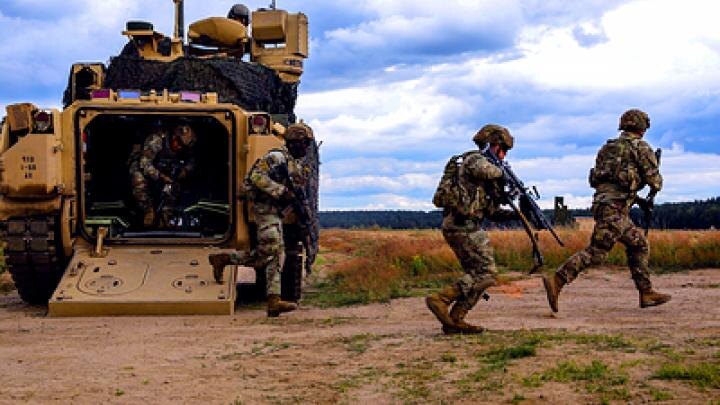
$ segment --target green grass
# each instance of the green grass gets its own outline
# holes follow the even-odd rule
[[[515,393],[511,399],[510,402],[513,404],[518,404],[527,399],[521,394],[517,393]]]
[[[665,401],[673,399],[674,397],[671,392],[670,392],[660,389],[654,387],[650,387],[649,389],[649,393],[652,397],[654,401]]]
[[[596,381],[604,379],[608,374],[608,366],[602,362],[594,359],[591,364],[583,366],[571,361],[560,362],[556,367],[545,371],[540,378],[544,381],[555,381],[559,382],[580,381]]]
[[[486,351],[477,354],[476,357],[480,363],[479,368],[467,377],[458,381],[458,385],[461,390],[467,392],[474,390],[480,390],[485,392],[502,390],[505,384],[504,377],[507,371],[507,367],[511,361],[536,355],[536,347],[541,340],[535,337],[530,338],[508,346],[496,347]]]
[[[333,384],[333,388],[337,391],[344,394],[353,389],[358,388],[364,385],[376,382],[381,377],[385,374],[383,371],[371,366],[368,366],[363,368],[357,373],[348,376]]]
[[[322,308],[369,304],[375,302],[389,302],[390,299],[411,297],[415,295],[415,292],[401,284],[390,285],[388,291],[363,290],[351,291],[347,290],[343,281],[339,279],[332,279],[319,281],[312,287],[317,290],[313,294],[309,294],[303,299],[303,303]]]
[[[627,352],[636,352],[636,346],[628,339],[620,335],[591,335],[583,334],[581,335],[574,335],[573,340],[578,344],[589,345],[598,350],[621,350]]]
[[[343,338],[342,341],[345,345],[346,349],[351,352],[357,354],[361,354],[367,351],[370,346],[371,342],[381,339],[383,337],[372,334],[362,334],[354,335],[348,338]]]
[[[609,403],[609,401],[628,400],[633,396],[625,385],[629,382],[629,376],[621,370],[614,370],[601,361],[597,360],[593,360],[590,364],[582,365],[572,361],[566,361],[558,363],[556,367],[548,369],[540,373],[535,373],[523,379],[523,385],[530,387],[538,387],[549,381],[565,383],[572,382],[583,382],[585,388],[588,393],[599,395],[600,403]]]
[[[434,391],[430,384],[440,379],[443,375],[434,362],[421,357],[421,358],[414,359],[407,363],[397,363],[398,371],[392,375],[393,381],[388,385],[400,388],[396,395],[407,403],[414,403],[419,400],[424,403],[431,397]]]
[[[485,362],[492,366],[492,367],[499,368],[505,367],[510,360],[518,359],[526,357],[535,356],[536,354],[536,347],[538,342],[535,340],[527,341],[514,346],[503,347],[491,350],[481,355]]]
[[[448,363],[454,363],[457,361],[457,357],[453,354],[448,352],[444,353],[443,353],[440,358],[440,361]]]
[[[665,363],[653,376],[653,378],[667,380],[682,380],[690,382],[702,388],[720,388],[720,364],[702,363],[688,365],[673,363]]]

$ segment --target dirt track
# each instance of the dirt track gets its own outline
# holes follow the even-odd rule
[[[0,402],[11,402],[142,403],[186,402],[239,403],[339,403],[455,402],[462,400],[527,403],[549,403],[666,400],[677,403],[704,403],[720,397],[720,389],[707,385],[703,388],[688,382],[650,378],[663,363],[719,363],[720,359],[720,271],[710,270],[654,277],[656,287],[674,296],[666,306],[641,310],[627,272],[593,270],[562,292],[560,313],[555,317],[550,314],[539,278],[522,280],[494,292],[489,302],[481,302],[468,318],[491,329],[483,336],[444,337],[421,298],[399,299],[391,303],[331,309],[306,308],[275,320],[268,320],[259,306],[239,308],[234,317],[138,317],[70,319],[48,319],[43,308],[25,306],[14,293],[0,298]],[[568,359],[583,367],[596,359],[608,367],[600,380],[571,377],[569,382],[547,370]],[[538,349],[524,356],[511,357],[499,368],[490,367],[488,362],[498,348],[522,346],[529,343]],[[624,377],[612,380],[611,372]]]

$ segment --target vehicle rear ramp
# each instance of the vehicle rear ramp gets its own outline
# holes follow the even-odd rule
[[[230,315],[234,313],[236,271],[229,271],[234,268],[229,265],[224,273],[223,285],[216,283],[208,259],[208,254],[221,252],[220,249],[200,247],[113,247],[98,255],[88,245],[87,249],[78,249],[69,264],[58,286],[49,302],[49,317],[128,315]]]

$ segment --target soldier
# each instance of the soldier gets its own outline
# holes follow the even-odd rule
[[[486,289],[495,284],[496,271],[492,248],[489,243],[488,233],[480,227],[484,217],[496,221],[504,221],[517,219],[517,215],[509,210],[500,209],[502,192],[502,171],[483,156],[482,150],[489,144],[488,150],[502,160],[513,146],[514,140],[508,130],[501,126],[490,124],[481,128],[472,139],[480,149],[463,154],[451,181],[445,182],[448,172],[456,165],[454,157],[449,163],[434,199],[435,204],[444,208],[442,227],[443,236],[458,258],[465,273],[458,281],[440,292],[426,297],[426,304],[441,323],[443,332],[447,334],[462,333],[480,333],[485,329],[463,321],[467,314],[485,294]],[[444,199],[453,202],[441,202],[438,196],[440,192],[457,197]],[[455,302],[450,312],[448,306]]]
[[[188,125],[182,124],[176,126],[172,132],[158,131],[151,134],[145,139],[142,150],[130,157],[130,172],[133,189],[133,195],[138,205],[143,211],[143,223],[146,228],[155,225],[155,205],[152,198],[152,186],[158,184],[163,186],[161,192],[167,206],[172,206],[176,193],[177,184],[188,178],[194,168],[193,146],[196,140],[195,131]]]
[[[216,281],[221,284],[223,270],[226,265],[235,264],[247,265],[252,263],[258,268],[265,270],[267,285],[267,316],[276,318],[280,313],[292,311],[297,308],[296,304],[281,300],[280,273],[285,260],[285,252],[282,223],[283,212],[297,198],[292,190],[294,185],[303,184],[306,178],[305,168],[301,166],[300,161],[306,154],[309,145],[313,138],[313,131],[306,124],[294,124],[289,126],[285,134],[286,146],[271,150],[256,162],[245,180],[249,200],[253,202],[253,211],[257,228],[257,238],[258,244],[255,254],[243,252],[212,254],[208,257],[213,268]]]
[[[235,20],[241,23],[246,27],[248,27],[250,20],[250,14],[249,10],[246,5],[240,4],[236,4],[231,7],[226,18]]]
[[[656,157],[651,147],[642,137],[650,126],[650,120],[645,112],[632,108],[621,115],[618,129],[623,131],[618,138],[609,140],[598,152],[595,167],[591,169],[589,179],[591,187],[595,188],[592,210],[595,221],[595,225],[589,247],[576,253],[564,262],[553,275],[544,275],[543,280],[550,306],[553,312],[558,312],[558,296],[564,285],[573,281],[581,271],[592,265],[598,265],[604,262],[615,243],[619,241],[625,246],[629,266],[635,285],[639,292],[639,301],[642,308],[664,304],[671,299],[670,295],[655,292],[652,288],[648,270],[649,245],[644,233],[634,225],[629,216],[629,210],[635,202],[646,202],[635,194],[646,185],[650,188],[649,200],[662,188],[662,181]]]

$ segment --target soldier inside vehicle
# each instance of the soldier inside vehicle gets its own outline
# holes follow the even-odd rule
[[[85,128],[82,138],[84,193],[85,230],[92,236],[96,227],[108,227],[109,238],[209,238],[222,239],[230,228],[229,207],[229,137],[225,128],[212,118],[180,118],[175,116],[103,114]]]

